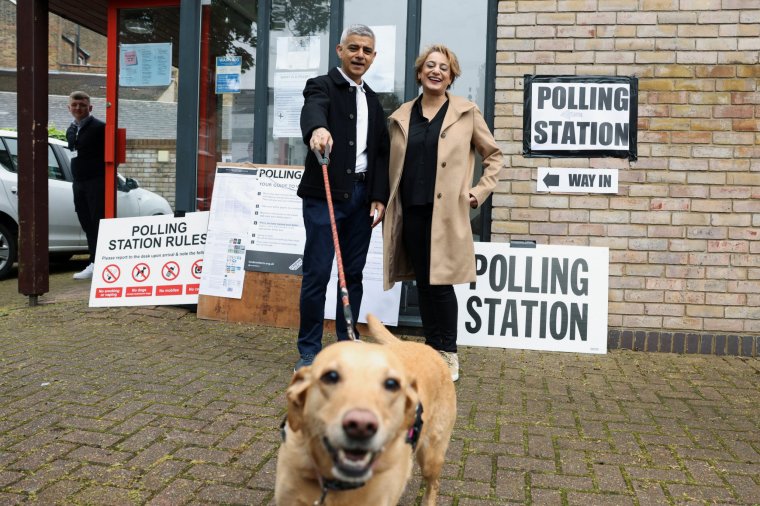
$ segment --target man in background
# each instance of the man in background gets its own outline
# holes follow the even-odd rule
[[[74,274],[74,279],[92,279],[100,220],[105,217],[105,123],[91,115],[92,108],[89,95],[81,90],[70,93],[68,109],[74,119],[66,133],[69,148],[71,152],[71,166],[73,178],[73,194],[75,209],[80,223],[86,235],[89,257],[89,263],[83,271]]]

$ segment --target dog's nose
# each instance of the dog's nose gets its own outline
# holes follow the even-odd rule
[[[375,414],[367,410],[360,410],[356,409],[348,412],[344,415],[342,424],[345,434],[350,438],[356,440],[365,440],[371,438],[377,432],[379,423]]]

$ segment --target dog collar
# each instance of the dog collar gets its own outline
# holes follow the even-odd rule
[[[406,442],[411,445],[413,452],[416,448],[417,442],[418,442],[423,423],[422,416],[423,411],[423,407],[421,403],[418,403],[414,424],[410,428],[407,434]]]
[[[321,486],[322,492],[320,498],[314,502],[314,506],[319,506],[323,505],[327,494],[330,491],[344,491],[357,489],[363,487],[366,482],[348,482],[336,479],[328,479],[318,475],[318,479]]]

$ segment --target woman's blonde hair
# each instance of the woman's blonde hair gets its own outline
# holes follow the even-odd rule
[[[425,48],[415,61],[415,72],[417,84],[422,85],[419,77],[425,62],[431,53],[438,52],[445,56],[449,61],[449,68],[451,76],[451,85],[461,74],[461,70],[455,53],[443,44],[435,44]]]

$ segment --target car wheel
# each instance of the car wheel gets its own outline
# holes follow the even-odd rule
[[[17,258],[17,238],[15,234],[10,231],[6,225],[0,223],[0,279],[6,278],[9,274]]]

